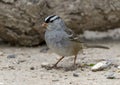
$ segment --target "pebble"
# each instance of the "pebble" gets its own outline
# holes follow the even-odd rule
[[[102,61],[98,63],[91,68],[92,71],[99,71],[103,70],[107,68],[111,65],[111,61]]]
[[[115,79],[114,73],[112,72],[108,73],[107,75],[105,75],[107,79]]]
[[[40,64],[42,65],[40,66],[45,67],[49,65],[49,63],[45,62],[44,62]]]
[[[53,79],[55,80],[52,80],[52,82],[56,82],[60,80],[57,79]]]
[[[117,66],[117,72],[120,73],[120,66]]]
[[[16,55],[15,54],[11,54],[6,57],[8,58],[10,59],[11,58],[16,58]]]
[[[74,78],[75,77],[79,77],[79,73],[73,73]]]
[[[16,67],[12,66],[7,67],[12,70],[15,70],[15,68]]]
[[[30,70],[35,70],[35,68],[34,67],[30,67]]]
[[[46,69],[47,70],[52,70],[53,67],[51,66],[54,66],[46,62],[42,62],[44,63],[41,63],[41,67]]]
[[[25,62],[27,60],[18,60],[17,64],[19,64]]]
[[[116,67],[119,69],[120,69],[120,66]]]

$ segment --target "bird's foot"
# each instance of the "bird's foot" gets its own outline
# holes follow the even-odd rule
[[[74,68],[80,68],[82,72],[83,70],[83,66],[79,64],[74,63],[74,65],[73,63]]]

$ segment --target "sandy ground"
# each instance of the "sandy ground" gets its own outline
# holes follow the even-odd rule
[[[120,42],[111,42],[107,43],[103,42],[105,43],[97,43],[100,44],[105,45],[111,48],[109,50],[103,49],[94,48],[84,49],[84,54],[78,54],[77,63],[83,65],[82,71],[80,67],[79,67],[75,69],[71,69],[73,66],[73,57],[67,57],[61,62],[60,62],[58,66],[63,68],[48,70],[40,66],[44,62],[50,63],[48,64],[53,64],[58,60],[59,56],[54,53],[49,52],[43,52],[44,50],[42,49],[46,46],[38,47],[15,47],[7,45],[2,44],[1,46],[0,44],[0,85],[120,85],[120,72],[116,66],[119,65],[120,65]],[[103,60],[111,60],[113,65],[111,65],[111,67],[102,71],[93,72],[92,73],[90,64],[95,64],[100,61],[102,61]],[[111,73],[109,72],[113,72],[115,76],[115,79],[107,79],[105,75]],[[74,74],[77,74],[77,76],[72,75]]]

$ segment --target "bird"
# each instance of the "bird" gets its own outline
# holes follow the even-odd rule
[[[73,64],[76,65],[76,61],[78,53],[79,52],[83,52],[84,44],[84,43],[80,41],[77,37],[78,37],[71,29],[67,27],[64,21],[60,16],[54,15],[51,15],[47,16],[42,24],[42,27],[46,28],[45,33],[45,41],[49,49],[55,53],[61,56],[61,58],[51,67],[57,67],[57,65],[61,60],[67,56],[74,56],[74,60]],[[107,49],[107,47],[101,46],[92,46],[94,47],[103,48]]]

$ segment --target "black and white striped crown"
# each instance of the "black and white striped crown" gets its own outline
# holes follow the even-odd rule
[[[46,23],[53,22],[55,20],[61,18],[59,16],[55,15],[51,15],[47,17],[46,16],[45,21]]]

